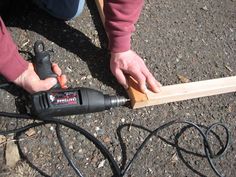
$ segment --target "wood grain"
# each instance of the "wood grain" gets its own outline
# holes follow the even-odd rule
[[[137,82],[136,82],[131,78],[129,79],[130,87],[128,91],[128,93],[130,97],[133,109],[134,108],[138,108],[155,105],[179,101],[202,97],[215,95],[232,92],[236,92],[236,76],[230,76],[232,77],[228,77],[208,80],[194,82],[164,86],[161,88],[161,92],[159,93],[154,93],[150,91],[149,90],[146,94],[142,93],[138,87]]]

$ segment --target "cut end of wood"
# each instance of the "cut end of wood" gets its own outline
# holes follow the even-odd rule
[[[144,106],[140,106],[136,103],[143,103],[147,102],[148,98],[146,94],[142,93],[139,87],[137,82],[131,77],[129,75],[128,80],[129,87],[128,90],[128,94],[131,101],[131,106],[133,109],[142,107]]]

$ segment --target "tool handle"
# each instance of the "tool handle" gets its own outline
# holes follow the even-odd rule
[[[47,51],[46,52],[44,43],[40,40],[39,40],[34,43],[34,48],[35,58],[34,56],[32,63],[33,61],[34,68],[40,79],[44,80],[45,79],[51,77],[57,78],[57,75],[53,72],[52,68],[52,64],[50,60],[50,55],[49,51]],[[58,82],[53,88],[60,88],[60,86]]]

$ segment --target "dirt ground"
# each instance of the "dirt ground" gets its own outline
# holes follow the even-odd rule
[[[196,0],[192,1],[186,0],[146,0],[141,16],[136,26],[136,31],[132,37],[132,48],[143,57],[148,67],[159,81],[164,85],[180,83],[179,75],[186,77],[191,81],[196,81],[236,75],[236,0]],[[126,95],[125,91],[116,81],[109,69],[109,56],[105,48],[107,41],[93,1],[88,1],[81,16],[73,20],[66,22],[59,21],[35,7],[31,7],[22,15],[12,16],[5,22],[20,50],[31,52],[34,42],[39,39],[44,41],[48,49],[54,49],[53,59],[62,69],[69,79],[68,85],[72,87],[81,86],[93,88],[109,94]],[[221,122],[226,124],[230,130],[231,136],[230,146],[227,152],[220,158],[214,160],[217,167],[224,176],[231,177],[236,176],[236,126],[235,121],[236,117],[236,97],[235,93],[233,93],[190,100],[133,110],[128,107],[122,107],[103,112],[83,115],[70,116],[63,118],[81,126],[102,141],[113,155],[121,166],[125,155],[129,160],[148,133],[135,127],[121,129],[121,135],[126,147],[126,153],[122,152],[119,139],[117,134],[119,126],[125,123],[129,123],[141,125],[153,130],[168,121],[179,118],[197,123],[203,126],[208,126],[216,122]],[[206,158],[201,156],[204,152],[202,140],[196,130],[189,128],[178,138],[178,146],[187,149],[194,153],[186,153],[157,138],[152,138],[148,145],[144,148],[127,173],[128,177],[172,177],[215,176]],[[76,176],[63,154],[58,144],[54,125],[46,125],[35,129],[36,134],[31,137],[21,136],[20,147],[27,158],[37,167],[49,175],[55,177]],[[70,153],[84,175],[89,177],[112,176],[112,172],[108,163],[94,145],[83,136],[66,128],[62,128],[62,134]],[[0,176],[42,176],[23,161],[14,169],[10,169],[5,166],[4,155],[4,146],[0,146]],[[16,90],[14,96],[5,90],[0,91],[0,111],[13,112],[17,110],[15,100],[21,92]],[[178,124],[172,126],[165,130],[161,131],[159,135],[170,142],[174,143],[179,132],[184,125]],[[0,126],[2,130],[24,126],[31,121],[9,119],[1,117]],[[216,130],[218,135],[224,137],[224,132],[220,128]],[[23,54],[27,60],[29,55]]]

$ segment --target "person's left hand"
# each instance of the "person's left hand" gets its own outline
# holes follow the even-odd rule
[[[129,74],[131,76],[137,81],[142,92],[146,92],[147,90],[146,84],[152,91],[157,92],[161,91],[160,90],[161,85],[154,77],[150,72],[141,57],[137,55],[134,51],[130,50],[129,50],[125,52],[115,53],[111,53],[110,68],[113,74],[117,79],[120,84],[126,89],[128,88],[128,83],[125,74]]]

